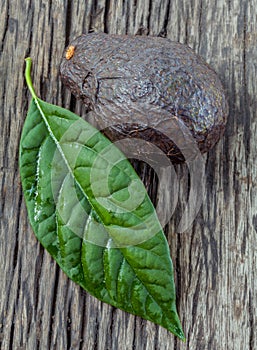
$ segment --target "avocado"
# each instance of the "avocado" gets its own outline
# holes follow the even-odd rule
[[[113,141],[125,138],[138,138],[149,142],[160,148],[172,161],[178,163],[186,160],[180,143],[170,137],[169,131],[176,125],[188,131],[187,135],[191,135],[202,154],[214,146],[223,134],[227,120],[228,106],[222,85],[216,73],[201,57],[193,52],[188,46],[165,38],[144,36],[109,35],[104,33],[93,33],[80,35],[65,49],[60,67],[60,73],[62,81],[76,97],[82,99],[88,110],[92,110],[101,129]]]

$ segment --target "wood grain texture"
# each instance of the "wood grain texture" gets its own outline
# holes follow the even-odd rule
[[[0,152],[1,224],[0,239],[0,349],[83,349],[94,350],[128,349],[224,350],[253,350],[257,348],[257,285],[256,278],[257,256],[257,93],[257,0],[179,0],[91,0],[83,2],[76,0],[35,1],[2,0],[0,20],[1,49],[0,54],[1,141]],[[34,61],[33,78],[35,88],[42,99],[68,108],[85,117],[87,112],[62,86],[57,74],[62,52],[69,40],[84,32],[93,30],[114,33],[145,33],[164,36],[187,44],[204,57],[218,73],[226,89],[230,107],[230,113],[225,135],[219,143],[205,158],[205,183],[206,195],[199,213],[191,227],[184,233],[176,234],[176,227],[187,200],[188,172],[186,166],[176,166],[179,183],[179,197],[176,210],[166,230],[175,267],[177,292],[177,304],[188,342],[183,344],[162,328],[99,302],[66,278],[52,259],[37,242],[29,225],[18,172],[18,152],[19,140],[30,97],[23,78],[24,58],[30,55]],[[154,177],[146,166],[137,164],[137,168],[153,197],[157,196]]]

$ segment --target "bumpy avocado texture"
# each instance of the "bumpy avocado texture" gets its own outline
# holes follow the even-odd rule
[[[101,33],[79,35],[65,50],[60,67],[61,79],[74,95],[82,100],[89,110],[93,111],[100,127],[109,138],[113,141],[123,138],[139,138],[154,144],[166,154],[174,162],[180,162],[186,160],[180,142],[170,135],[180,135],[172,129],[181,127],[196,143],[202,154],[212,148],[223,134],[228,114],[228,107],[223,87],[217,75],[204,60],[187,46],[164,38],[154,37],[110,35]]]

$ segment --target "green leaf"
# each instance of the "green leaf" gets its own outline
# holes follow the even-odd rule
[[[23,129],[20,145],[20,174],[30,222],[38,239],[68,276],[91,294],[103,301],[121,309],[163,326],[184,341],[184,336],[176,309],[173,270],[167,242],[153,206],[142,183],[127,159],[114,145],[96,129],[76,115],[67,110],[47,103],[39,99],[35,94],[30,77],[31,59],[27,58],[26,63],[26,80],[32,95],[32,99]]]

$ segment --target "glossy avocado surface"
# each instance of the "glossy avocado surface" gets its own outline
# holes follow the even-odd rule
[[[103,33],[83,34],[72,41],[64,53],[60,68],[61,79],[76,97],[81,99],[89,110],[94,111],[97,122],[106,135],[113,141],[123,138],[139,138],[154,144],[158,147],[174,162],[181,162],[185,160],[181,144],[186,143],[186,137],[178,141],[169,135],[175,135],[174,130],[177,127],[187,131],[195,141],[202,154],[212,148],[223,134],[228,114],[228,107],[223,87],[216,73],[201,57],[193,52],[188,46],[159,37],[110,35]]]

